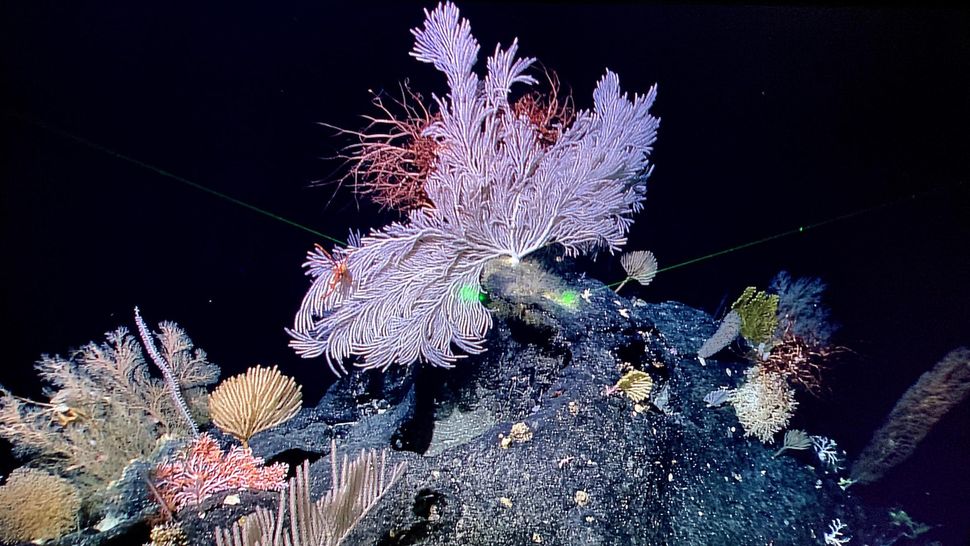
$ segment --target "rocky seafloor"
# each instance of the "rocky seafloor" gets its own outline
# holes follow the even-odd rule
[[[529,544],[584,545],[748,544],[797,545],[822,544],[830,523],[837,518],[847,523],[858,544],[880,544],[880,532],[864,522],[862,509],[839,484],[841,473],[822,464],[811,450],[774,455],[778,447],[745,436],[731,406],[711,407],[703,400],[710,391],[739,384],[748,363],[729,349],[702,364],[695,351],[717,328],[712,316],[677,302],[655,304],[619,296],[601,283],[572,272],[550,257],[541,267],[534,263],[492,268],[483,280],[494,322],[485,353],[462,360],[453,370],[427,367],[355,372],[335,383],[316,406],[305,408],[288,423],[255,436],[250,444],[257,456],[294,465],[310,458],[312,490],[318,496],[331,486],[330,453],[333,438],[340,453],[354,454],[368,448],[388,448],[389,464],[406,463],[406,470],[342,543],[349,545],[500,545]],[[215,544],[214,534],[260,506],[275,507],[278,493],[243,492],[237,504],[226,504],[224,493],[177,515],[191,544]],[[128,499],[117,502],[120,525],[107,534],[76,533],[62,540],[63,544],[135,544],[135,537],[148,538],[143,516],[152,511],[136,478]],[[637,404],[621,393],[605,393],[630,368],[645,371],[653,381],[650,400]]]

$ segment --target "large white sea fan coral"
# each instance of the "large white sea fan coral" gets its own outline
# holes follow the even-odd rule
[[[441,116],[424,131],[437,142],[435,164],[424,187],[432,206],[412,211],[406,221],[375,230],[330,256],[319,250],[309,252],[305,265],[314,281],[296,316],[291,345],[303,357],[325,356],[334,372],[343,371],[344,358],[362,356],[361,367],[385,369],[396,362],[407,365],[420,360],[448,368],[463,354],[480,353],[492,318],[477,298],[484,264],[491,259],[505,257],[513,262],[547,245],[560,244],[570,256],[602,247],[614,252],[622,247],[634,213],[641,209],[650,168],[647,158],[660,121],[648,112],[657,90],[630,98],[620,91],[618,76],[608,70],[594,91],[594,109],[581,112],[553,145],[543,146],[532,123],[515,115],[507,96],[515,83],[532,84],[536,81],[524,73],[535,59],[516,57],[517,41],[506,50],[498,46],[487,62],[487,74],[483,81],[472,71],[480,47],[454,5],[448,2],[427,13],[423,28],[412,30],[416,40],[411,56],[431,64],[446,75],[450,93],[435,99]]]

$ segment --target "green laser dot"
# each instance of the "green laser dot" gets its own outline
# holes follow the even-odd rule
[[[467,301],[481,301],[484,296],[476,287],[469,285],[463,285],[458,292],[458,296],[460,300]]]
[[[577,292],[570,290],[562,292],[559,296],[559,304],[566,306],[575,306],[579,297]]]

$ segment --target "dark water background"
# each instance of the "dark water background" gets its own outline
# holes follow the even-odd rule
[[[0,12],[0,58],[2,62],[2,297],[5,339],[0,382],[27,396],[40,394],[30,366],[41,353],[63,353],[123,324],[132,327],[131,308],[138,304],[149,321],[176,320],[228,375],[256,363],[276,363],[303,383],[307,401],[314,401],[332,379],[323,362],[303,361],[290,352],[284,332],[307,286],[300,267],[304,253],[320,238],[43,128],[44,123],[336,237],[353,228],[379,227],[393,217],[341,190],[328,207],[334,188],[307,187],[314,180],[335,178],[340,162],[325,159],[346,143],[316,121],[357,129],[370,108],[368,89],[393,91],[407,77],[416,90],[443,92],[443,76],[410,58],[411,29],[422,22],[421,4],[318,1],[213,5],[67,2],[6,2]],[[947,351],[970,340],[970,12],[940,9],[773,7],[502,4],[460,3],[485,54],[518,35],[522,54],[536,56],[572,90],[579,107],[591,107],[591,91],[606,66],[619,73],[624,90],[644,92],[655,81],[661,85],[655,112],[663,118],[646,205],[631,234],[631,248],[651,248],[665,266],[871,207],[875,210],[663,274],[639,295],[649,301],[677,300],[712,312],[751,283],[764,287],[778,269],[825,279],[834,316],[843,326],[837,340],[858,353],[827,376],[830,392],[821,400],[803,399],[795,425],[833,438],[855,455],[904,390]],[[939,533],[945,544],[970,544],[970,403],[948,415],[912,458],[874,487],[857,492],[875,502],[902,506],[918,521],[946,525]],[[606,282],[620,279],[617,259],[578,264]],[[3,473],[15,464],[4,454]]]

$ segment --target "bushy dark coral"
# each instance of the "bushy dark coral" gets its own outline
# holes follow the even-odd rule
[[[829,309],[822,304],[822,294],[827,287],[820,278],[808,277],[793,279],[787,271],[780,271],[770,283],[769,290],[778,296],[778,334],[788,331],[794,336],[816,342],[823,345],[829,342],[837,327],[831,320]]]

